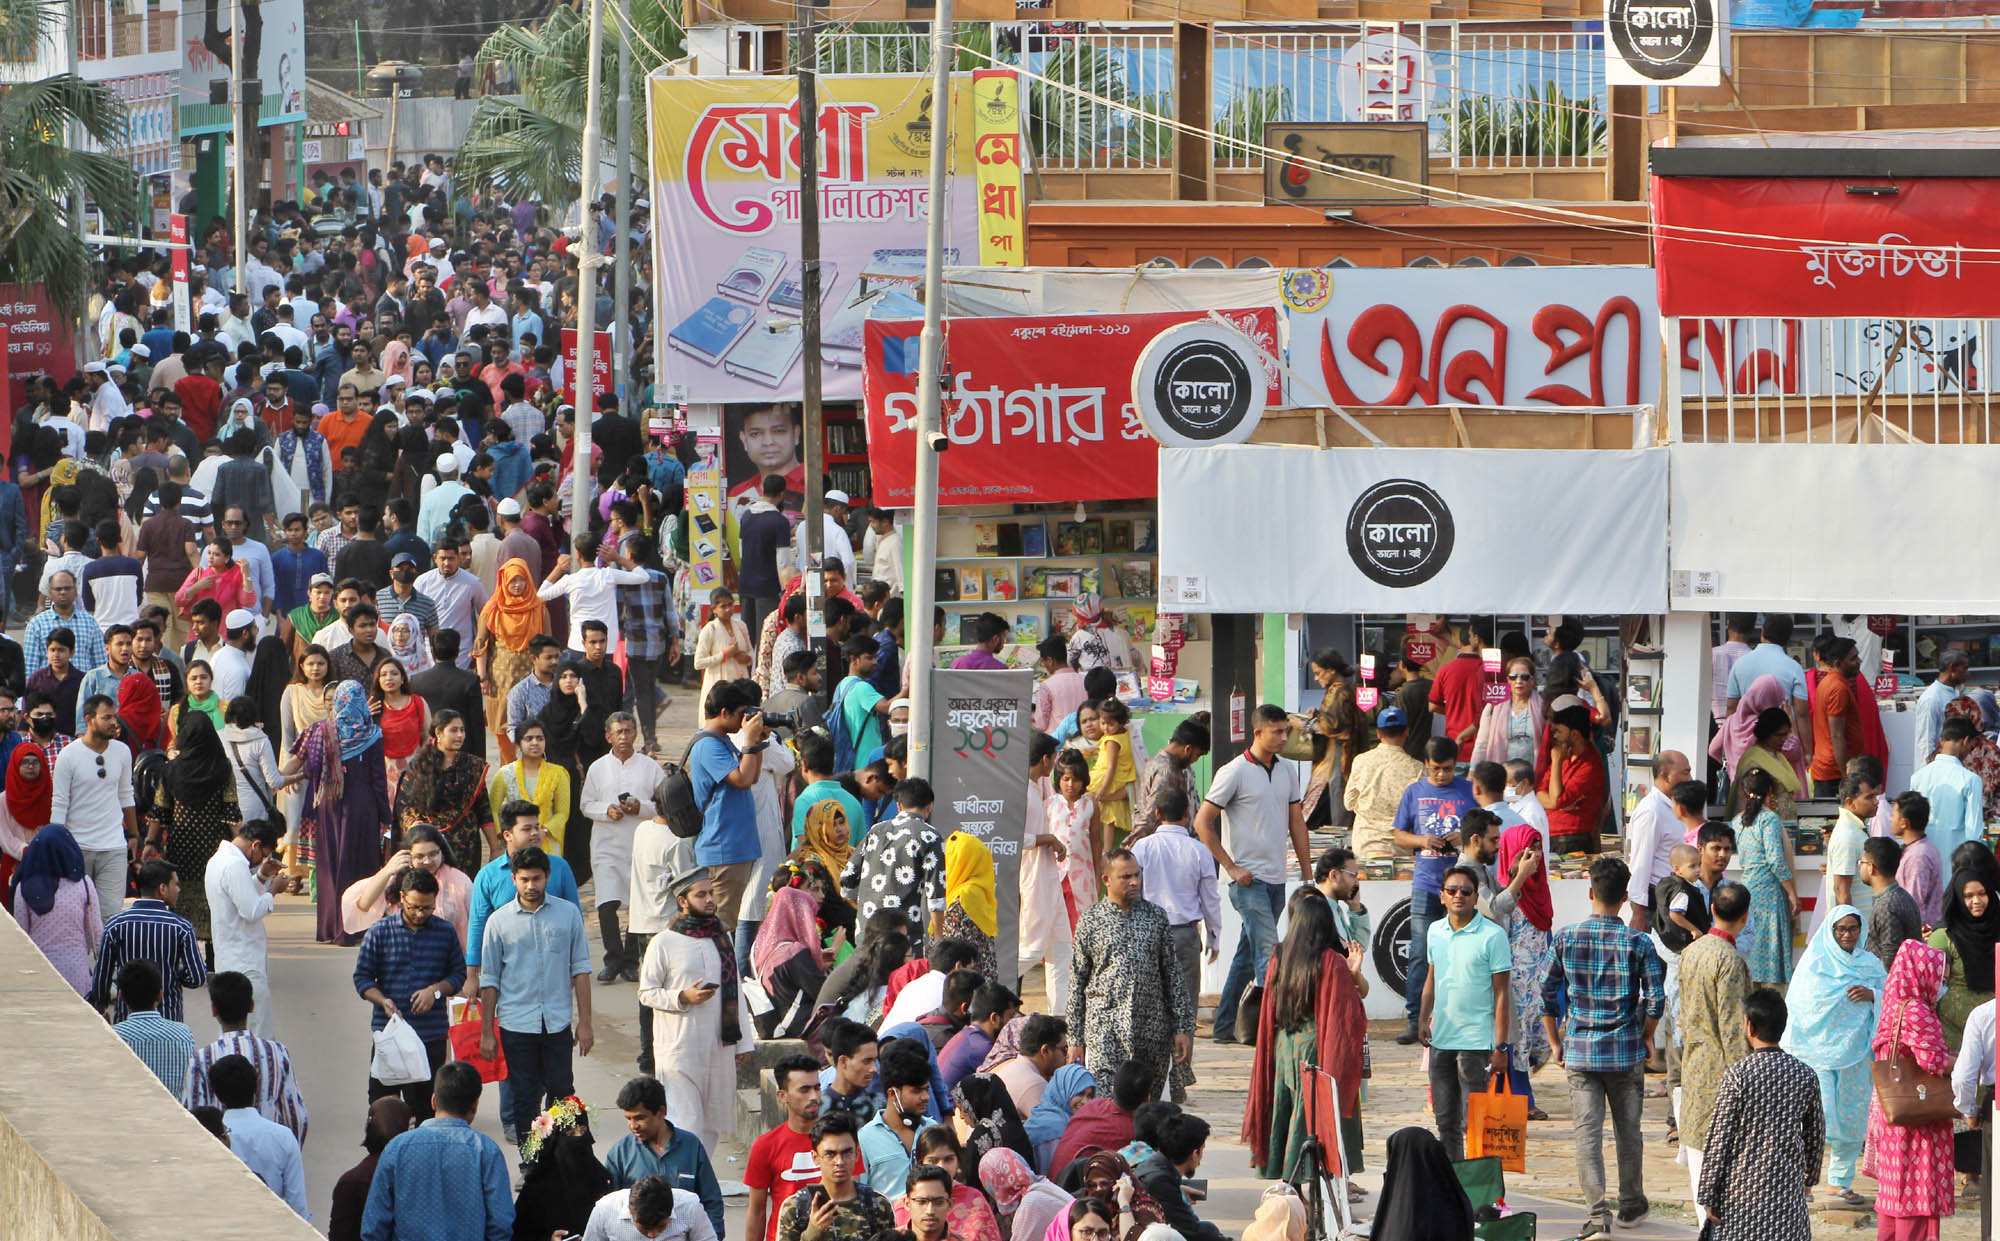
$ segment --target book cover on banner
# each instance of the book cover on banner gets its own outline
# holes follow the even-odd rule
[[[779,388],[803,354],[804,334],[799,323],[790,319],[774,318],[759,324],[730,350],[725,360],[725,368],[730,374],[751,380],[771,389]]]
[[[728,298],[718,295],[709,299],[679,323],[669,335],[669,343],[675,349],[713,366],[752,326],[755,316],[750,309]]]
[[[874,318],[895,320],[923,318],[923,305],[900,285],[868,291],[865,277],[855,285],[855,297],[822,328],[822,357],[828,363],[839,366],[858,368],[864,364],[864,324]],[[917,363],[915,349],[910,349],[908,364],[914,374]]]
[[[768,304],[772,310],[802,314],[804,300],[804,287],[802,265],[794,263],[772,292]],[[820,264],[820,299],[823,306],[829,298],[838,277],[839,265],[835,262],[822,260]]]
[[[752,247],[744,251],[734,266],[717,282],[717,290],[724,295],[754,305],[761,304],[791,262],[791,256],[783,251],[767,247]]]
[[[662,72],[646,82],[650,141],[648,185],[654,227],[652,269],[659,278],[659,320],[682,331],[659,362],[659,380],[670,401],[770,404],[802,400],[802,365],[788,365],[774,342],[749,343],[742,335],[770,313],[796,319],[804,313],[799,226],[808,206],[800,187],[798,92],[794,77],[676,75]],[[920,281],[928,224],[934,206],[947,222],[946,246],[956,258],[979,253],[978,171],[970,73],[957,76],[950,91],[934,96],[928,74],[826,75],[818,85],[818,116],[805,119],[819,135],[818,203],[823,306],[830,326],[837,313],[887,285]],[[849,341],[828,343],[822,399],[832,404],[861,399],[860,328]],[[751,310],[753,324],[727,335],[699,317],[710,298],[719,296]],[[928,177],[933,135],[948,136],[950,176],[934,205]]]

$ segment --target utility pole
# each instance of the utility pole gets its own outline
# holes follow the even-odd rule
[[[616,217],[614,278],[615,322],[613,388],[621,393],[621,410],[629,415],[636,414],[636,392],[631,384],[632,332],[630,305],[632,278],[629,226],[633,200],[632,115],[631,48],[629,30],[631,23],[631,0],[621,0],[624,21],[619,31],[616,136],[618,155],[618,179],[615,200]]]
[[[821,402],[819,180],[816,19],[818,0],[808,0],[801,10],[798,80],[801,207],[800,236],[802,301],[800,329],[803,337],[804,537],[805,563],[801,564],[810,635],[824,637],[822,577],[815,570],[824,555],[824,434]],[[813,646],[823,671],[826,665],[825,641]]]
[[[930,673],[935,662],[933,622],[937,548],[938,452],[943,443],[940,421],[943,311],[942,270],[944,255],[948,159],[952,142],[951,69],[954,43],[953,0],[938,0],[932,35],[932,127],[929,178],[929,210],[923,295],[924,309],[918,385],[919,410],[914,487],[916,511],[913,554],[906,584],[906,632],[912,664],[908,770],[912,776],[928,779],[931,773],[932,698]]]
[[[242,0],[233,0],[231,11],[229,104],[231,116],[232,157],[230,170],[233,195],[232,242],[235,271],[235,291],[247,294],[247,188],[244,172],[247,154],[244,127],[243,81],[241,60],[245,23]]]
[[[604,0],[589,0],[590,10],[585,115],[581,139],[580,200],[581,253],[579,258],[578,319],[574,376],[577,410],[573,486],[572,532],[586,528],[593,471],[590,466],[592,420],[596,414],[593,396],[593,352],[596,323],[596,270],[603,263],[590,221],[591,208],[598,197],[601,160],[602,29]]]

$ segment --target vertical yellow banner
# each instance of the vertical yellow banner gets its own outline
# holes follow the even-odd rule
[[[984,266],[1025,266],[1026,237],[1019,80],[1009,69],[983,69],[973,72],[973,106],[974,154],[977,185],[980,264]]]
[[[723,481],[721,436],[718,431],[702,430],[697,435],[697,462],[688,472],[685,488],[689,522],[689,562],[694,601],[700,614],[704,615],[710,591],[724,584],[724,573],[722,485]]]

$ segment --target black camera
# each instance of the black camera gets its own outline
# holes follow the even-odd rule
[[[766,725],[773,730],[782,729],[795,733],[799,731],[801,726],[797,716],[792,713],[764,711],[760,715]]]

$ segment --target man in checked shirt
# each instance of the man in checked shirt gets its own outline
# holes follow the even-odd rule
[[[1615,1134],[1619,1179],[1617,1221],[1629,1227],[1647,1216],[1650,1206],[1643,1192],[1643,1136],[1641,1131],[1646,1053],[1665,1005],[1664,966],[1646,934],[1629,929],[1619,918],[1630,879],[1629,868],[1615,857],[1599,857],[1590,865],[1591,916],[1556,931],[1553,941],[1554,958],[1542,983],[1543,1019],[1556,1062],[1565,1068],[1573,1099],[1578,1178],[1592,1216],[1584,1238],[1612,1235],[1613,1206],[1606,1192],[1601,1130],[1608,1105]],[[1558,1023],[1564,986],[1567,990],[1567,1043]]]
[[[671,580],[660,566],[657,545],[652,537],[641,533],[629,535],[624,547],[634,566],[647,573],[647,582],[616,587],[620,629],[628,662],[623,707],[637,716],[646,753],[658,757],[657,716],[664,699],[656,689],[659,668],[675,666],[679,658],[679,635],[676,631],[671,596]]]

